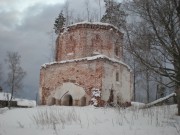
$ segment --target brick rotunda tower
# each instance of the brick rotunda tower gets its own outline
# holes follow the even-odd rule
[[[42,65],[40,72],[40,98],[41,104],[55,105],[83,106],[93,104],[96,106],[103,106],[105,102],[112,103],[116,103],[121,104],[126,102],[130,102],[133,94],[132,91],[132,74],[130,69],[128,65],[123,62],[123,34],[115,27],[109,24],[101,23],[92,23],[84,22],[69,26],[63,29],[57,38],[56,43],[56,61]]]

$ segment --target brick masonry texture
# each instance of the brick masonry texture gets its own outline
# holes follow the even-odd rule
[[[122,60],[123,54],[123,47],[122,43],[123,39],[123,34],[111,25],[83,23],[79,24],[70,26],[64,29],[62,33],[59,34],[56,41],[56,60],[57,62],[69,60],[73,60],[70,62],[58,63],[49,65],[46,67],[42,67],[40,73],[40,98],[41,104],[46,104],[51,105],[55,104],[62,105],[77,105],[81,106],[90,104],[92,97],[92,90],[95,88],[101,90],[101,96],[97,98],[98,106],[102,106],[109,101],[110,97],[110,91],[113,91],[113,102],[118,103],[130,102],[132,95],[132,74],[128,68],[128,67],[119,63],[111,61],[105,58],[99,58],[92,60],[86,60],[72,61],[75,59],[94,56],[95,55],[102,54],[108,57],[113,58],[117,60]]]

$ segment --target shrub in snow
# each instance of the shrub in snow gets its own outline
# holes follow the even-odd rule
[[[92,94],[91,105],[98,107],[98,106],[102,106],[101,95],[101,91],[99,89],[95,88],[92,89]]]
[[[93,88],[92,91],[93,97],[100,97],[101,95],[101,91],[99,89]]]

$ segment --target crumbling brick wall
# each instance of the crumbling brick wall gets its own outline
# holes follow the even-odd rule
[[[60,86],[64,83],[67,82],[71,82],[77,84],[85,89],[87,95],[85,96],[89,96],[89,100],[90,99],[91,93],[91,89],[95,87],[101,89],[102,85],[103,65],[102,61],[81,61],[77,62],[68,63],[60,64],[55,64],[41,69],[41,72],[40,85],[42,89],[40,94],[42,99],[42,104],[46,104],[48,96],[52,94],[50,93],[55,90],[56,90],[56,88]]]
[[[56,61],[71,59],[81,58],[94,55],[97,53],[103,54],[109,57],[114,58],[121,60],[122,60],[123,52],[123,46],[122,42],[123,34],[112,26],[110,25],[106,25],[90,24],[86,24],[82,23],[84,24],[80,24],[67,27],[58,37],[56,43]],[[115,54],[116,49],[117,47],[118,54]]]

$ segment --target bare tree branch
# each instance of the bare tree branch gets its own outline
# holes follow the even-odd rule
[[[6,82],[11,92],[11,96],[10,103],[14,95],[14,92],[20,90],[22,87],[22,81],[26,74],[26,73],[22,68],[20,65],[20,60],[21,56],[16,52],[8,52],[7,55],[7,59],[4,60],[7,62],[9,69],[8,78]],[[10,108],[10,105],[9,106]]]

